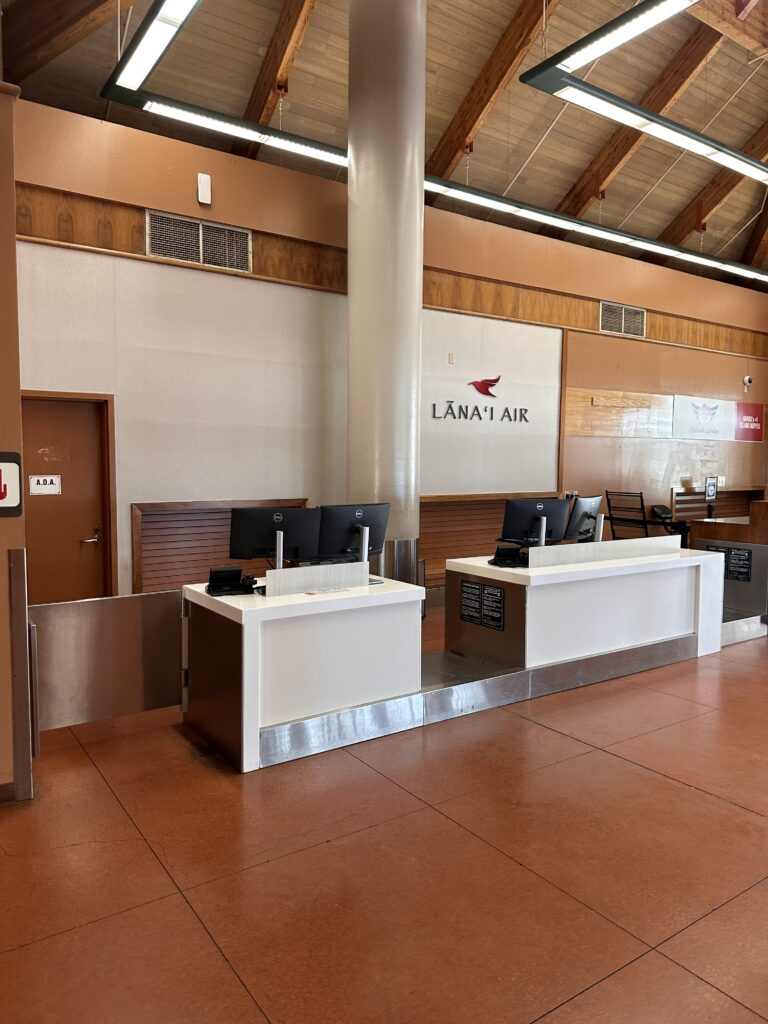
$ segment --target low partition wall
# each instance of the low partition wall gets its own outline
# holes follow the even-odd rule
[[[265,507],[307,507],[307,498],[135,503],[131,505],[132,539],[133,593],[140,593],[178,589],[185,585],[207,580],[210,567],[241,564],[229,559],[229,537],[232,508]],[[264,560],[253,560],[245,564],[245,572],[263,576],[267,567]]]

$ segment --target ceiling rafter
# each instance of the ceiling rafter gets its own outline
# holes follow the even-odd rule
[[[316,0],[285,0],[243,116],[246,121],[269,126],[281,95],[287,91],[288,77],[316,4]],[[233,152],[253,159],[258,155],[259,143],[238,142],[233,147]]]
[[[675,245],[683,245],[690,235],[700,229],[738,187],[746,180],[744,176],[734,171],[723,169],[696,195],[658,237],[660,241]],[[745,154],[757,160],[762,160],[768,157],[768,122],[766,120],[741,149]]]
[[[473,142],[506,87],[515,75],[543,30],[547,21],[558,7],[560,0],[523,0],[429,158],[426,165],[426,173],[440,177],[450,177]]]
[[[3,49],[3,76],[9,82],[20,82],[117,17],[118,7],[117,0],[27,0],[11,4],[3,13],[2,45]]]
[[[706,65],[717,50],[724,37],[716,30],[702,23],[693,32],[640,100],[641,107],[664,115]],[[629,127],[621,127],[615,131],[557,206],[557,211],[580,219],[623,168],[645,139],[644,134]],[[541,233],[553,237],[565,237],[564,233],[553,228],[544,228]]]
[[[768,11],[764,3],[749,3],[739,5],[738,0],[705,0],[688,9],[687,13],[720,32],[755,55],[763,57],[768,55]]]
[[[768,196],[767,196],[755,223],[741,260],[745,265],[760,268],[768,257]]]

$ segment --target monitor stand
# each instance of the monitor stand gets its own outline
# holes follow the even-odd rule
[[[361,525],[356,528],[360,534],[360,553],[359,562],[367,562],[369,559],[369,547],[370,527]]]
[[[284,569],[284,535],[283,531],[279,530],[275,532],[275,569]]]

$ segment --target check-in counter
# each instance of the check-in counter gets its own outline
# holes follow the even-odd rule
[[[634,651],[633,659],[625,661],[629,672],[671,661],[720,651],[723,584],[723,554],[715,552],[681,549],[679,535],[530,549],[530,566],[507,568],[490,565],[488,556],[446,562],[446,651],[509,668],[534,669],[567,663],[572,665],[600,658],[613,659],[614,675],[624,652]]]
[[[371,585],[327,592],[268,597],[257,594],[220,597],[208,595],[204,584],[185,586],[187,696],[184,720],[213,742],[238,769],[244,772],[339,744],[328,741],[328,734],[346,729],[347,743],[395,730],[385,721],[379,728],[375,719],[377,706],[386,714],[397,713],[397,698],[421,692],[421,606],[424,588],[386,579]],[[323,733],[323,742],[313,742],[317,730]]]

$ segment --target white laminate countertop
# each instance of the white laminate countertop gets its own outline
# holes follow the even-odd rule
[[[382,583],[360,587],[352,587],[323,593],[303,593],[295,595],[269,598],[258,594],[217,597],[206,594],[206,584],[185,585],[183,589],[183,598],[239,623],[333,612],[382,605],[421,601],[426,597],[424,587],[384,579]],[[265,580],[261,579],[257,582],[262,585]]]
[[[488,564],[491,555],[469,558],[447,560],[445,570],[530,587],[559,583],[698,566],[711,558],[724,559],[723,553],[693,549],[675,549],[666,553],[606,560],[554,565],[536,568],[528,567],[504,568]]]

